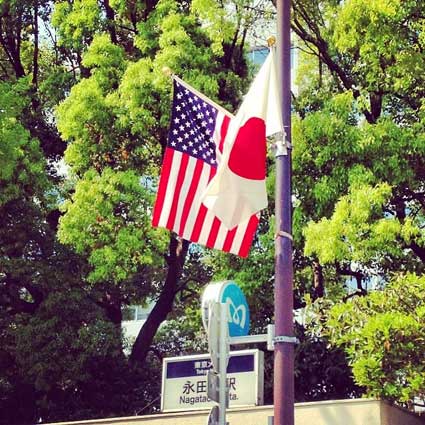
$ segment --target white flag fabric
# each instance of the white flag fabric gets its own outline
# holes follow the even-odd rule
[[[226,137],[225,149],[216,174],[207,187],[202,198],[204,205],[216,215],[229,230],[233,228],[261,210],[267,207],[267,198],[265,181],[266,177],[266,137],[278,133],[283,133],[283,127],[278,85],[275,55],[273,48],[267,58],[253,82],[238,111],[235,118],[231,120]]]

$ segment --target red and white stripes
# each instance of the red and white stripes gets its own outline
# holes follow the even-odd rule
[[[163,227],[173,231],[183,238],[208,247],[236,254],[242,257],[247,257],[259,220],[256,214],[230,231],[221,222],[201,201],[201,197],[208,184],[216,172],[216,167],[209,164],[188,154],[167,147],[165,153],[157,196],[153,214],[153,226]],[[213,138],[216,145],[216,157],[219,162],[228,126],[231,118],[218,110]]]

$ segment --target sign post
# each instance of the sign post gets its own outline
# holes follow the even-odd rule
[[[239,287],[232,281],[225,281],[207,285],[202,297],[202,320],[208,335],[209,349],[214,370],[208,373],[208,397],[218,403],[218,411],[215,405],[208,418],[208,425],[226,425],[226,407],[228,407],[229,394],[226,374],[229,355],[229,345],[266,342],[269,350],[273,350],[275,341],[280,342],[279,338],[274,339],[274,325],[268,325],[266,334],[256,335],[248,335],[250,321],[249,308],[245,296]]]
[[[220,317],[219,323],[220,327],[219,352],[219,420],[218,425],[227,425],[226,418],[226,409],[228,406],[228,400],[227,375],[227,366],[229,358],[228,330],[227,317],[227,306],[223,303],[218,304],[219,305]]]
[[[212,362],[213,372],[208,374],[208,386],[210,398],[216,401],[218,396],[218,421],[214,422],[217,412],[213,407],[208,419],[208,423],[212,425],[227,425],[226,418],[226,409],[228,406],[228,390],[226,376],[229,354],[229,337],[244,336],[248,334],[249,328],[249,309],[244,294],[234,282],[230,281],[226,281],[208,285],[204,292],[202,299],[202,317],[205,328],[208,334],[209,350]]]
[[[209,302],[208,317],[208,332],[209,352],[211,357],[212,367],[207,376],[208,396],[210,399],[218,403],[218,409],[214,405],[208,420],[208,424],[215,425],[226,425],[226,409],[228,406],[228,392],[226,384],[227,368],[229,357],[228,329],[227,318],[227,305],[216,301]],[[218,421],[216,420],[218,413]]]

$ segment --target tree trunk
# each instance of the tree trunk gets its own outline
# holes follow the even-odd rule
[[[37,90],[38,84],[38,66],[39,44],[39,39],[38,16],[38,4],[37,0],[34,3],[34,20],[33,24],[34,36],[34,41],[33,64],[33,75],[32,82],[35,88],[35,90]]]
[[[313,297],[314,300],[320,298],[324,297],[324,280],[322,267],[318,260],[314,260],[312,264],[313,272],[313,286],[314,290]]]
[[[121,327],[122,321],[122,315],[121,302],[120,298],[117,294],[113,294],[108,292],[101,301],[96,303],[104,309],[106,315],[111,322],[115,325]]]
[[[104,0],[104,4],[106,16],[108,21],[107,22],[108,31],[110,35],[112,43],[117,45],[117,38],[115,26],[115,15],[114,11],[110,5],[109,0]]]
[[[393,200],[395,206],[395,210],[396,216],[401,223],[404,224],[406,217],[406,208],[407,210],[406,204],[403,199],[399,198]],[[419,245],[414,239],[408,243],[403,243],[404,247],[411,249],[414,254],[425,264],[425,247]]]
[[[143,364],[149,351],[153,340],[159,327],[166,319],[168,314],[172,309],[174,300],[178,290],[178,284],[182,271],[189,244],[187,241],[178,239],[173,235],[171,235],[169,247],[168,268],[167,276],[165,280],[163,288],[157,301],[152,311],[149,315],[138,335],[133,346],[130,358],[130,363],[135,366]]]
[[[341,275],[351,276],[355,278],[357,286],[357,291],[352,295],[367,295],[367,291],[363,286],[364,275],[363,272],[359,271],[355,271],[351,270],[350,266],[345,266],[347,267],[342,266],[338,263],[336,263],[336,272]],[[346,299],[350,298],[350,296],[343,298]]]
[[[346,90],[352,90],[353,95],[356,99],[360,97],[361,93],[359,89],[355,88],[355,82],[350,74],[344,68],[341,64],[343,62],[332,56],[328,43],[322,36],[320,27],[318,26],[313,17],[305,6],[302,1],[295,1],[292,3],[293,11],[293,18],[291,28],[305,43],[315,46],[318,52],[319,60],[328,67],[329,71],[340,81]],[[375,110],[372,112],[365,108],[361,110],[369,124],[374,124],[379,116],[380,112],[380,104],[381,100],[378,95],[377,99],[373,99],[371,106]]]
[[[19,16],[18,22],[16,26],[16,38],[14,38],[15,34],[13,32],[8,26],[9,22],[7,19],[10,16],[6,13],[0,17],[0,43],[7,57],[10,64],[13,68],[15,73],[16,78],[18,79],[26,75],[21,61],[20,54],[21,38],[21,19]]]

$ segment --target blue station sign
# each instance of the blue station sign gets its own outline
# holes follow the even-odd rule
[[[176,378],[187,377],[187,378],[206,375],[208,370],[211,368],[211,363],[207,357],[199,359],[198,358],[187,360],[183,360],[180,358],[177,360],[167,362],[166,374],[166,378]],[[246,354],[235,354],[230,357],[227,369],[227,374],[232,373],[255,372],[254,352],[250,352]]]
[[[236,283],[231,281],[226,284],[222,290],[220,302],[227,304],[228,308],[229,336],[231,337],[248,335],[249,332],[250,320],[249,308],[245,296],[242,291]]]
[[[222,282],[219,282],[208,285],[202,297],[202,316],[205,329],[208,330],[208,313],[209,303],[213,301],[227,304],[227,309],[228,329],[230,337],[245,336],[249,334],[250,320],[249,306],[244,294],[237,284],[233,281],[226,281]]]

